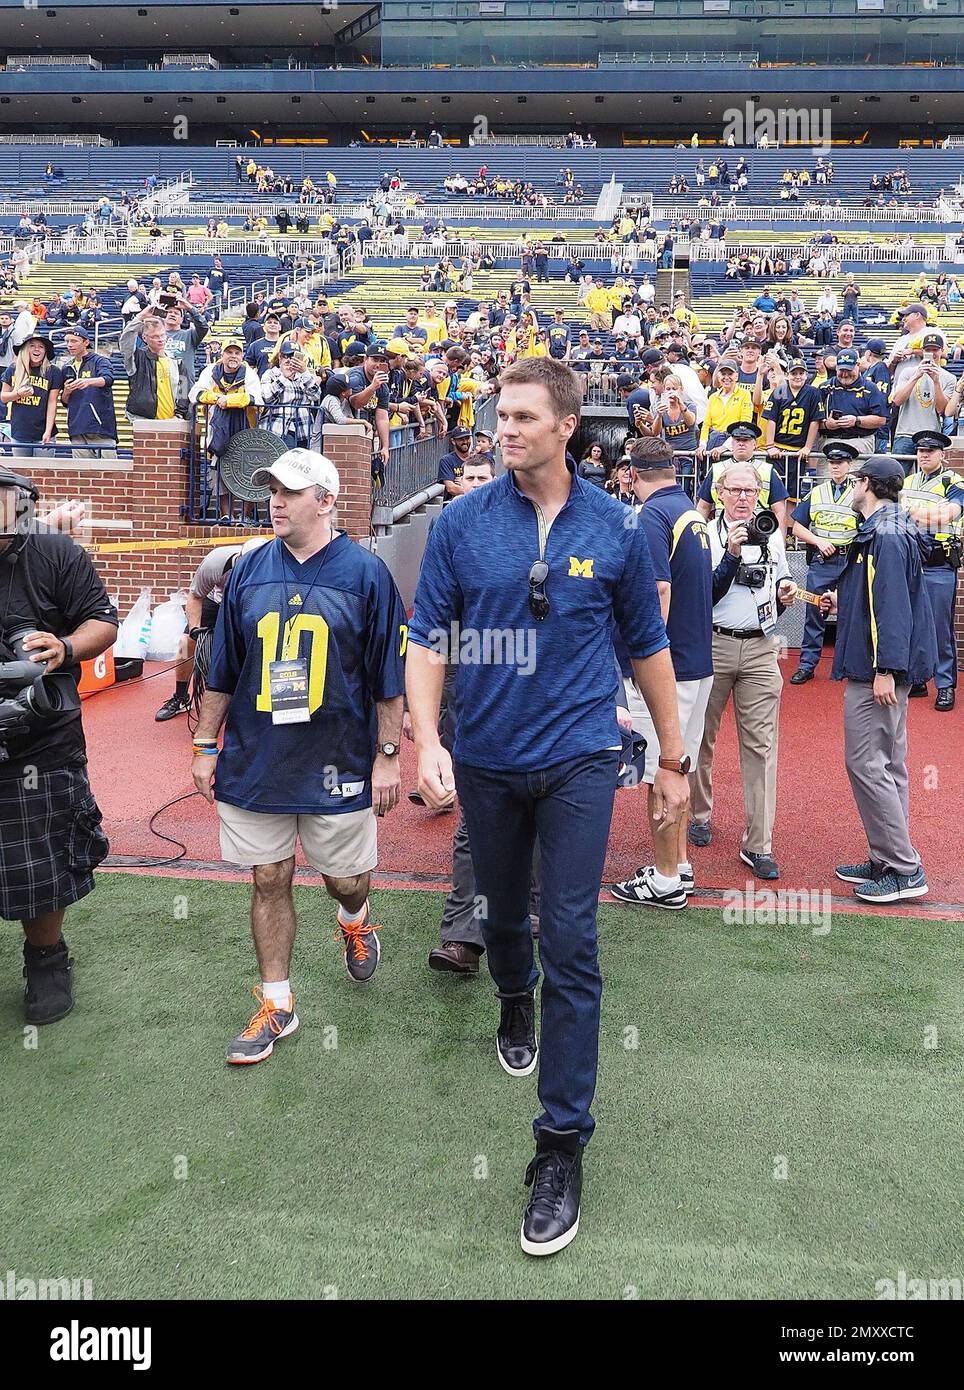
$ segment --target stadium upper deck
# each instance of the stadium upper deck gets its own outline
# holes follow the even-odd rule
[[[187,0],[140,6],[109,0],[35,8],[15,0],[0,0],[6,68],[0,75],[0,115],[12,129],[95,131],[132,142],[186,114],[197,138],[245,137],[250,131],[321,137],[341,145],[360,131],[395,135],[437,124],[464,143],[480,115],[493,124],[532,132],[590,125],[601,144],[620,144],[624,138],[669,140],[696,129],[715,134],[736,100],[791,107],[826,106],[833,116],[835,139],[858,139],[872,129],[875,141],[925,140],[964,130],[958,65],[964,58],[963,0],[792,0],[776,7],[764,0],[452,0],[445,4],[384,0],[380,4],[323,6],[267,0],[259,4],[209,5]]]

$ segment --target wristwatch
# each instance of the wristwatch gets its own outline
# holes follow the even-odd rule
[[[378,746],[378,752],[385,757],[393,757],[397,755],[399,751],[399,745],[391,742],[387,742]]]
[[[658,760],[658,765],[661,769],[670,770],[685,775],[689,773],[691,769],[691,760],[689,756],[685,756],[681,759],[669,759],[661,757]]]
[[[60,638],[61,642],[64,648],[64,656],[63,665],[74,664],[74,654],[72,644],[69,638]]]

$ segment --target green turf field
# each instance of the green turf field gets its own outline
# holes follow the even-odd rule
[[[384,928],[381,971],[368,990],[349,982],[332,936],[333,911],[318,890],[298,889],[302,928],[292,974],[302,1029],[256,1068],[226,1068],[222,1047],[248,1018],[253,965],[246,924],[247,889],[242,885],[103,874],[97,892],[69,914],[79,1002],[69,1019],[40,1031],[36,1050],[23,1046],[18,928],[0,932],[0,1040],[4,1122],[0,1136],[0,1275],[92,1278],[95,1298],[429,1297],[434,1298],[873,1298],[876,1279],[960,1277],[961,1188],[960,1101],[960,925],[838,915],[827,937],[806,928],[724,926],[719,910],[661,916],[609,905],[600,912],[604,999],[596,1136],[587,1158],[581,1234],[571,1248],[544,1262],[527,1259],[517,1245],[537,1078],[509,1079],[494,1058],[495,1002],[489,977],[461,982],[426,970],[441,898],[424,892],[380,892],[372,900]]]

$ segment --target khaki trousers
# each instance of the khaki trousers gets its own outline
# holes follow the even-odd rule
[[[732,692],[739,748],[746,821],[743,845],[749,853],[767,855],[772,853],[772,833],[775,816],[779,713],[783,679],[778,663],[779,646],[769,637],[737,639],[714,632],[712,645],[714,678],[706,713],[702,742],[695,770],[691,778],[691,818],[698,822],[709,822],[712,811],[712,768],[715,744],[723,712]]]

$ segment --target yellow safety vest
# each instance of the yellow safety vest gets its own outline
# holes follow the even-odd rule
[[[854,489],[853,483],[846,484],[839,500],[835,501],[833,495],[833,484],[830,479],[813,487],[810,494],[810,530],[821,539],[830,541],[839,546],[849,545],[857,528],[857,516],[848,503]]]
[[[763,509],[769,507],[770,487],[773,471],[772,467],[768,462],[752,460],[751,464],[760,479],[761,489],[757,501],[757,509]],[[732,465],[732,459],[725,459],[713,464],[712,469],[711,498],[716,509],[722,509],[722,504],[718,491],[718,483],[725,469]]]
[[[931,504],[937,499],[944,497],[950,487],[961,483],[960,476],[950,470],[941,470],[939,473],[928,475],[918,470],[905,478],[901,495],[901,501],[906,510],[913,503]],[[956,522],[951,524],[951,530],[933,534],[934,541],[939,544],[947,545],[958,535],[962,533],[961,518]]]

